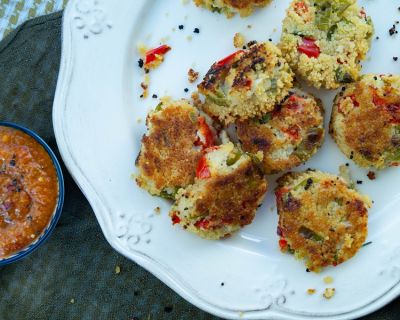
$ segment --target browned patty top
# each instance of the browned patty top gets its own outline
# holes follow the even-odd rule
[[[151,127],[150,134],[143,136],[141,153],[137,161],[137,166],[141,168],[145,177],[154,181],[157,188],[184,186],[193,183],[198,161],[201,156],[201,151],[194,148],[194,144],[197,138],[196,134],[198,127],[198,115],[195,108],[182,108],[178,105],[166,107],[163,111],[154,114],[146,119]]]
[[[202,188],[202,194],[201,198],[197,199],[195,205],[195,211],[200,216],[205,216],[211,222],[210,227],[214,226],[217,227],[221,224],[239,224],[243,226],[251,223],[254,218],[255,212],[267,189],[267,183],[260,169],[249,161],[237,170],[228,175],[214,177],[208,180],[204,180],[204,188]]]

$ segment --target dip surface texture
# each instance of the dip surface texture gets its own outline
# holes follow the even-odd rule
[[[58,201],[58,178],[53,162],[43,147],[33,138],[19,130],[4,126],[0,126],[0,258],[4,258],[24,248],[37,239],[48,225],[52,217]]]

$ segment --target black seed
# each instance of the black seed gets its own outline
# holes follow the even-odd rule
[[[221,286],[224,286],[224,282],[221,282]]]
[[[166,306],[165,308],[164,306],[164,311],[167,313],[169,313],[173,311],[173,306]]]
[[[177,27],[181,30],[185,29],[184,28],[184,25],[180,25]]]
[[[152,97],[153,98],[155,99],[158,98],[157,94],[153,94]]]
[[[187,88],[185,88],[184,91],[187,92],[190,90]]]
[[[357,180],[356,183],[360,185],[361,184],[364,182],[360,180]]]
[[[193,32],[199,34],[200,32],[199,28],[195,28]]]
[[[138,61],[138,65],[141,69],[143,67],[144,63],[143,59],[139,59]]]
[[[396,61],[398,60],[398,57],[393,57],[393,60]]]
[[[16,164],[16,162],[13,158],[12,161],[11,159],[9,163],[10,165],[10,166],[14,167]]]

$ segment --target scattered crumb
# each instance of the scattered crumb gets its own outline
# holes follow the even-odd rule
[[[240,311],[242,312],[239,312],[239,317],[242,317],[240,318],[244,317],[244,312]]]
[[[308,289],[307,292],[307,294],[312,295],[316,292],[316,289]]]
[[[135,119],[137,120],[136,121],[137,123],[141,123],[142,121],[143,120],[139,117]]]
[[[333,278],[331,276],[327,276],[326,278],[325,276],[323,280],[325,284],[329,284],[333,283]]]
[[[165,43],[169,41],[170,40],[170,36],[164,36],[166,37],[162,37],[160,40],[161,43]]]
[[[247,28],[250,29],[252,28],[252,25],[247,25]]]
[[[119,267],[118,264],[115,268],[115,274],[119,274],[121,271],[120,265]]]
[[[188,72],[188,80],[190,83],[194,83],[198,78],[199,74],[199,72],[194,71],[191,67]]]
[[[160,214],[161,210],[161,208],[160,207],[156,207],[154,210],[157,215]]]
[[[245,42],[245,37],[240,33],[235,33],[233,40],[234,47],[237,48],[242,48],[245,44],[246,40]]]
[[[174,26],[172,29],[172,32],[175,32],[176,30],[176,28]]]
[[[271,212],[273,212],[275,208],[274,206],[271,206],[270,209]]]
[[[273,32],[277,32],[277,29],[275,28],[274,27]]]
[[[148,90],[150,82],[150,78],[148,74],[145,74],[144,79],[145,80],[141,83],[141,87],[143,90],[143,94],[142,92],[141,98],[147,98],[148,96]]]
[[[371,180],[375,180],[376,178],[376,173],[372,171],[369,171],[367,175],[367,177]]]
[[[70,303],[73,304],[75,303],[75,301],[72,297],[72,299],[70,299]]]
[[[192,39],[193,39],[191,35],[190,35],[186,37],[187,41],[192,41]]]
[[[323,297],[327,299],[331,299],[334,296],[335,292],[335,288],[326,288],[323,294]]]
[[[140,56],[145,56],[146,52],[147,50],[148,52],[148,48],[142,43],[138,43],[137,48],[137,50]]]
[[[185,5],[189,3],[189,0],[181,0],[181,2],[184,6]]]
[[[353,181],[351,177],[350,171],[347,165],[347,164],[345,165],[340,165],[339,168],[339,175],[350,185],[354,184],[353,183]]]

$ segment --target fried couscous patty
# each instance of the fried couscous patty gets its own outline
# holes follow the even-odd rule
[[[400,165],[400,76],[390,75],[379,75],[369,74],[363,76],[359,82],[349,85],[341,92],[337,96],[335,100],[330,125],[330,133],[344,154],[362,167],[373,167],[378,169],[382,169],[387,167]]]
[[[363,9],[358,6],[356,0],[294,0],[287,11],[287,15],[283,23],[283,30],[279,46],[283,54],[295,73],[303,78],[310,84],[317,88],[323,87],[329,89],[334,89],[345,83],[349,83],[358,80],[361,67],[360,61],[364,59],[369,49],[374,30],[372,22]]]
[[[367,235],[368,209],[371,205],[370,200],[353,189],[349,185],[343,178],[323,172],[310,170],[302,173],[288,173],[278,180],[278,185],[275,192],[279,217],[278,233],[280,237],[279,244],[282,252],[289,252],[294,254],[296,258],[304,259],[307,267],[311,271],[319,272],[322,267],[331,265],[335,266],[344,262],[354,256],[364,243]]]
[[[290,169],[299,165],[314,155],[322,144],[324,136],[324,111],[320,100],[311,95],[296,89],[291,91],[287,98],[280,104],[275,107],[274,111],[264,114],[262,117],[244,121],[238,121],[236,124],[238,138],[243,149],[248,152],[255,154],[260,151],[263,153],[263,161],[264,169],[267,174],[271,174]]]
[[[149,113],[146,122],[148,129],[148,133],[143,136],[141,150],[136,160],[136,165],[139,171],[136,180],[138,185],[147,190],[153,195],[174,199],[176,193],[179,188],[184,187],[194,182],[197,162],[201,157],[203,153],[203,149],[213,146],[216,142],[216,138],[214,130],[206,120],[206,118],[200,115],[198,110],[185,100],[176,101],[162,100],[155,110]]]
[[[172,208],[170,214],[173,224],[180,224],[186,229],[206,239],[219,239],[230,235],[242,227],[251,223],[255,216],[256,211],[262,201],[267,190],[267,184],[262,169],[252,157],[242,152],[230,142],[219,146],[208,149],[203,157],[198,161],[195,183],[184,189],[179,190],[176,198],[176,202]]]
[[[238,119],[244,120],[250,118],[254,118],[272,110],[276,104],[281,102],[285,98],[293,84],[293,76],[289,66],[286,61],[282,58],[280,50],[274,45],[268,42],[268,43],[253,44],[248,50],[240,50],[234,53],[218,62],[214,63],[206,75],[202,83],[198,86],[199,92],[205,96],[205,101],[202,107],[205,112],[212,117],[219,118],[220,122],[231,123]]]
[[[237,13],[239,13],[241,17],[245,17],[251,15],[254,9],[258,7],[264,7],[272,1],[270,0],[194,0],[195,4],[200,7],[203,7],[213,12],[222,13],[226,15],[229,19]]]

